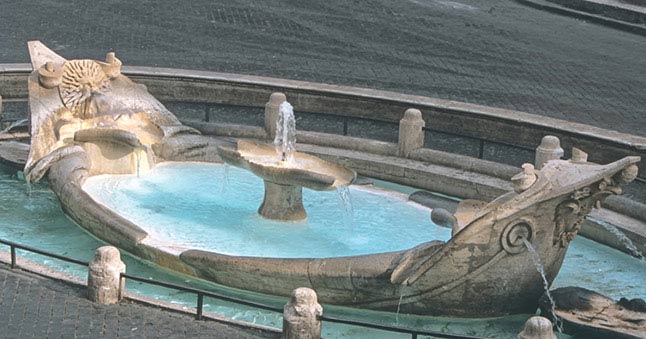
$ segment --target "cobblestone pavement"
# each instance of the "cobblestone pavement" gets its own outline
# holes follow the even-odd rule
[[[361,0],[357,1],[275,0],[192,0],[187,2],[110,0],[99,2],[80,0],[61,1],[51,0],[3,0],[0,9],[0,63],[28,62],[26,40],[39,39],[67,58],[102,58],[107,50],[114,49],[125,64],[197,69],[271,76],[389,90],[514,109],[646,136],[646,37],[635,35],[526,7],[510,0]]]
[[[255,334],[242,332],[236,328],[210,321],[196,321],[191,316],[163,311],[156,308],[127,303],[115,305],[98,305],[85,299],[85,289],[74,287],[19,271],[12,271],[3,266],[0,269],[0,338],[93,338],[263,338]]]

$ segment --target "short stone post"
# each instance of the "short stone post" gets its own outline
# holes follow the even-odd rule
[[[404,116],[400,121],[399,126],[399,138],[398,142],[399,146],[399,157],[408,157],[412,151],[421,148],[424,144],[424,133],[423,128],[425,124],[420,110],[415,109],[409,109],[405,111]]]
[[[265,104],[265,130],[267,133],[269,139],[273,140],[276,135],[277,123],[280,113],[280,106],[286,99],[286,95],[279,92],[271,93],[269,101]]]
[[[317,296],[315,291],[309,288],[298,288],[292,291],[290,301],[284,307],[282,339],[317,339],[321,338],[321,322],[318,317],[322,315],[323,308],[317,301]]]
[[[548,161],[553,160],[560,159],[564,155],[564,151],[561,147],[559,138],[555,136],[548,135],[543,137],[540,145],[536,148],[535,159],[535,163],[534,165],[537,170],[540,170]]]
[[[121,293],[125,287],[125,279],[120,279],[120,273],[125,273],[126,265],[120,260],[120,252],[116,247],[110,246],[104,246],[98,248],[95,253],[94,259],[89,263],[88,278],[88,300],[102,304],[111,304],[119,302],[121,298]]]
[[[557,338],[553,331],[553,327],[551,321],[544,317],[538,316],[534,316],[527,320],[522,331],[518,334],[517,339],[555,339]]]

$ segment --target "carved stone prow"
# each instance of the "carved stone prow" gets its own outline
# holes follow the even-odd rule
[[[577,233],[588,213],[609,195],[622,194],[621,186],[634,180],[637,175],[637,164],[641,157],[624,158],[607,165],[599,165],[578,159],[549,161],[540,171],[535,171],[533,166],[525,166],[522,173],[514,177],[516,184],[515,191],[507,193],[475,211],[473,202],[468,203],[468,214],[456,212],[458,224],[451,239],[441,247],[421,245],[404,253],[391,274],[391,282],[411,285],[421,278],[432,268],[434,272],[447,270],[462,271],[464,279],[472,279],[479,274],[489,274],[486,265],[501,265],[505,258],[526,251],[525,241],[540,249],[541,259],[554,265],[553,270],[555,277],[568,244]],[[441,283],[425,281],[426,288],[434,288]],[[481,251],[478,258],[473,257],[473,247]],[[452,272],[452,276],[462,276],[456,272]],[[473,270],[479,266],[484,268]]]

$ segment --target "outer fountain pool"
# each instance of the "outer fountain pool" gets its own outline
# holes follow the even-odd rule
[[[0,237],[53,252],[85,260],[91,260],[95,248],[104,245],[67,219],[61,210],[57,198],[47,187],[46,183],[33,185],[30,190],[14,171],[0,166]],[[594,290],[616,299],[622,297],[633,298],[646,296],[646,287],[642,284],[646,271],[644,262],[584,238],[578,236],[571,245],[553,288],[564,286],[578,286]],[[324,305],[326,314],[380,323],[498,338],[515,338],[529,315],[521,315],[489,319],[455,319],[377,312]],[[210,290],[279,306],[284,304],[285,300],[224,287],[172,272],[125,254],[123,258],[127,265],[128,273],[184,285]],[[207,300],[206,310],[237,319],[278,327],[282,320],[279,314],[247,308],[239,305],[211,300]],[[127,290],[194,308],[195,296],[136,282],[128,282]],[[324,323],[323,336],[331,338],[404,338],[402,335],[347,326],[340,326]],[[86,268],[19,251],[22,256],[84,279],[87,273]],[[413,243],[426,241],[429,234],[434,238],[436,229],[429,221],[428,211],[422,213],[421,228],[429,231],[424,236],[415,234]],[[220,177],[212,173],[210,182],[194,183],[193,187],[208,187],[219,195],[224,174]],[[359,218],[360,209],[359,202],[361,189],[353,189],[351,193],[355,209],[355,219]],[[237,194],[233,186],[235,174],[232,167],[224,195]],[[337,214],[337,219],[344,218],[335,192],[329,192]],[[165,177],[171,182],[186,180],[179,173]],[[447,231],[439,227],[439,239]],[[190,190],[183,193],[189,196],[198,193]],[[139,179],[142,183],[149,179],[145,176]],[[404,223],[398,220],[392,228]],[[251,210],[255,216],[255,205],[251,205]],[[136,177],[130,177],[131,183],[137,181]],[[420,207],[404,204],[416,210]],[[387,185],[390,189],[396,185]],[[569,336],[560,335],[563,339]]]
[[[224,165],[200,163],[162,163],[145,175],[102,175],[89,178],[83,187],[94,199],[121,214],[148,232],[156,243],[211,251],[229,255],[286,258],[336,257],[404,250],[434,239],[449,240],[450,229],[437,227],[430,221],[428,208],[409,201],[404,194],[354,185],[349,188],[349,200],[344,192],[303,190],[303,201],[309,217],[302,221],[276,221],[263,218],[256,211],[263,199],[262,180],[248,171]]]

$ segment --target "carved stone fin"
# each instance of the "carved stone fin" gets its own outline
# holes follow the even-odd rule
[[[33,69],[39,69],[48,62],[53,62],[54,64],[61,65],[67,60],[65,59],[47,47],[39,41],[35,40],[28,42],[28,47],[31,61]]]

